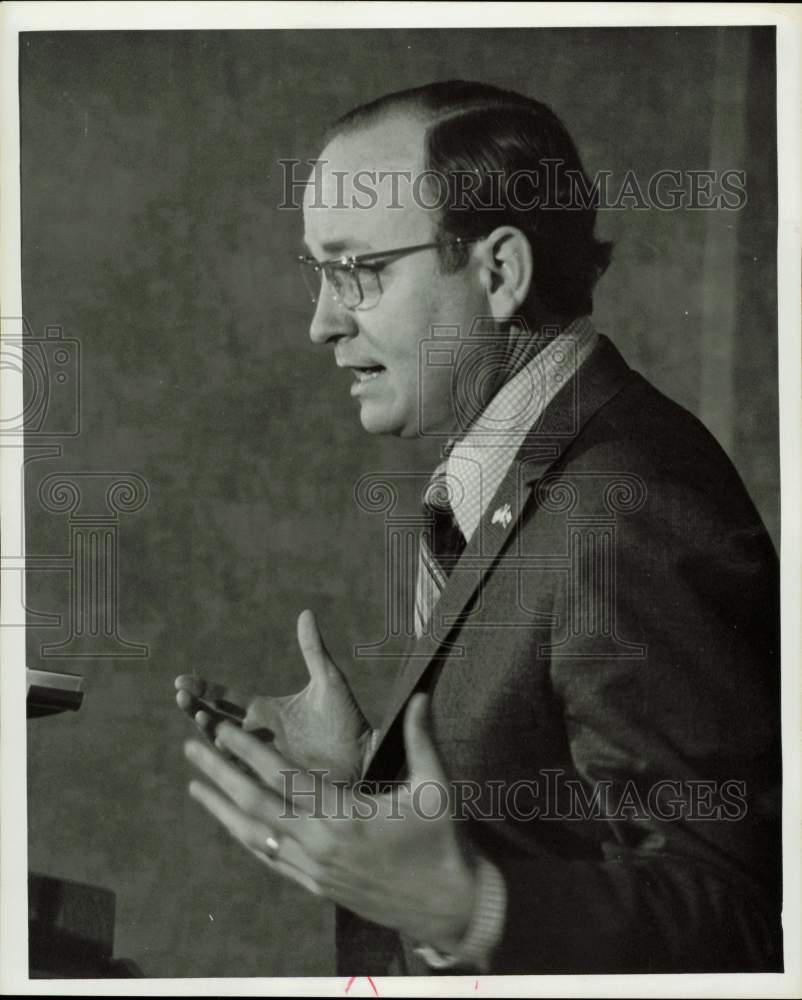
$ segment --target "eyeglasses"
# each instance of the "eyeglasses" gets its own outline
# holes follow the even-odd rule
[[[482,240],[484,236],[471,238],[458,238],[398,248],[393,250],[343,257],[321,262],[310,256],[298,255],[297,260],[313,303],[317,303],[323,278],[328,283],[336,300],[347,310],[364,310],[374,307],[380,299],[382,292],[380,274],[389,259],[404,256],[428,249],[471,244]]]

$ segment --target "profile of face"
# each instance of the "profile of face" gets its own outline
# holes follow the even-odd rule
[[[351,394],[359,401],[361,425],[371,433],[412,437],[421,433],[421,413],[425,413],[426,432],[449,433],[454,425],[451,366],[422,364],[421,343],[431,337],[434,328],[447,326],[461,332],[469,330],[476,316],[487,315],[489,279],[472,254],[468,265],[454,274],[442,273],[436,248],[377,261],[381,296],[367,308],[346,309],[325,279],[320,289],[309,333],[313,343],[332,346],[336,364],[352,376]],[[419,177],[424,169],[423,149],[424,123],[412,116],[393,116],[365,129],[335,137],[321,153],[322,168],[316,182],[307,186],[304,199],[304,239],[310,255],[320,262],[345,256],[375,253],[436,241],[438,215],[406,180],[392,184],[391,178]],[[369,177],[376,179],[375,198],[368,198],[353,187],[355,179]]]

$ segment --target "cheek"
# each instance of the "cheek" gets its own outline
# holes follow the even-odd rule
[[[398,389],[411,380],[418,381],[419,359],[426,354],[426,343],[431,325],[418,303],[411,303],[408,298],[400,307],[394,309],[391,301],[387,301],[387,308],[368,317],[363,321],[362,340],[369,346],[367,353],[385,365]]]
[[[386,289],[378,308],[364,317],[363,335],[374,346],[377,356],[390,370],[395,389],[401,394],[408,395],[409,391],[448,392],[453,371],[446,358],[454,355],[461,337],[466,336],[471,317],[467,314],[464,296],[455,295],[453,289],[443,287],[441,278],[437,283],[429,272],[399,281]]]
[[[386,325],[386,342],[399,357],[417,355],[420,342],[431,336],[432,327],[447,321],[440,318],[442,314],[441,288],[433,284],[431,274],[425,270],[397,276],[386,290],[380,303],[382,321],[379,326]]]

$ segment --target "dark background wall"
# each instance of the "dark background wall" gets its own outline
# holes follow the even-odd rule
[[[30,452],[26,478],[29,554],[67,554],[73,521],[41,506],[38,486],[54,471],[136,472],[148,483],[148,501],[137,513],[119,515],[119,635],[149,648],[146,659],[47,659],[40,648],[70,635],[70,579],[65,571],[29,572],[27,601],[32,610],[62,614],[62,626],[29,630],[29,662],[85,673],[87,701],[78,714],[30,722],[28,772],[30,865],[36,871],[107,886],[118,894],[116,953],[136,960],[149,976],[325,975],[333,971],[332,912],[258,866],[188,799],[181,745],[191,728],[173,706],[172,678],[191,670],[237,681],[242,688],[288,694],[306,675],[294,641],[294,618],[303,607],[315,607],[332,650],[375,720],[394,660],[353,658],[353,644],[383,635],[385,562],[382,518],[358,511],[353,486],[366,471],[427,469],[432,464],[432,446],[367,437],[329,352],[313,349],[305,333],[311,310],[290,261],[302,238],[299,212],[276,210],[282,195],[278,158],[313,158],[323,126],[351,106],[389,90],[458,75],[519,89],[551,104],[575,136],[589,171],[612,170],[614,188],[632,168],[642,180],[661,169],[745,169],[749,201],[741,211],[603,211],[600,232],[616,242],[614,263],[598,290],[595,318],[636,368],[705,421],[732,456],[776,540],[779,522],[776,348],[774,57],[772,29],[656,29],[283,32],[47,33],[21,36],[23,308],[36,336],[53,323],[81,344],[81,431],[50,458]]]

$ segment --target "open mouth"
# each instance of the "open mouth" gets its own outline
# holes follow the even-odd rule
[[[380,374],[385,371],[384,366],[378,365],[377,366],[363,367],[353,367],[352,370],[356,379],[360,382],[368,381],[376,377]]]

